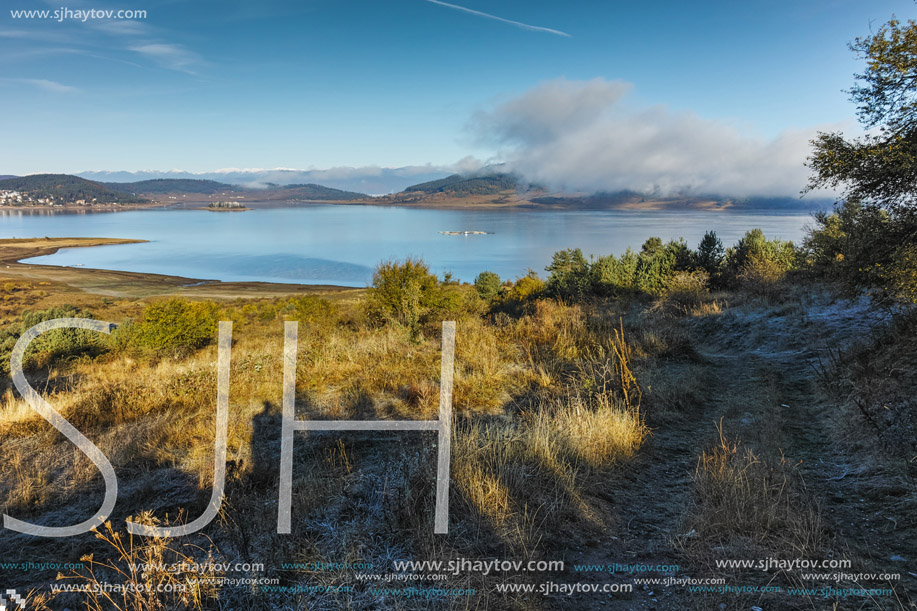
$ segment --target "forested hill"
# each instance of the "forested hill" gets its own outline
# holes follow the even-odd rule
[[[521,184],[516,176],[504,173],[482,176],[464,176],[456,174],[441,179],[418,184],[407,187],[402,191],[408,193],[412,192],[441,193],[459,196],[464,195],[483,195],[496,194],[508,190],[514,190]]]
[[[294,200],[298,199],[305,200],[354,200],[363,199],[368,196],[365,194],[341,190],[316,184],[290,184],[292,185],[279,186],[273,185],[274,189],[287,198]]]
[[[361,199],[367,197],[365,194],[345,191],[316,184],[298,184],[282,185],[269,183],[259,188],[228,184],[210,180],[188,179],[153,179],[143,181],[124,183],[105,183],[108,187],[122,192],[148,195],[153,197],[165,195],[236,195],[250,201],[269,200],[331,200],[340,201]]]
[[[33,200],[43,199],[53,203],[63,204],[74,203],[82,201],[88,204],[141,203],[149,200],[127,193],[114,190],[103,184],[78,177],[64,174],[37,174],[21,177],[17,177],[0,180],[0,191],[15,191],[26,195]]]

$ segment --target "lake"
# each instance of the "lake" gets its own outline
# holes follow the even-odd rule
[[[422,257],[438,275],[449,272],[462,281],[472,281],[479,272],[489,269],[504,278],[517,278],[532,269],[542,275],[554,251],[578,246],[587,255],[620,254],[629,246],[637,250],[648,236],[659,236],[665,240],[683,237],[694,248],[707,230],[714,230],[728,247],[748,230],[759,226],[767,236],[798,241],[812,220],[809,213],[787,214],[708,212],[565,211],[525,209],[448,210],[346,205],[311,205],[299,207],[260,208],[242,212],[218,212],[184,209],[154,209],[107,213],[0,210],[0,237],[106,237],[146,239],[148,243],[61,250],[53,255],[28,260],[37,263],[176,275],[201,279],[365,286],[371,282],[373,267],[382,260]],[[441,231],[487,231],[488,235],[443,235]]]

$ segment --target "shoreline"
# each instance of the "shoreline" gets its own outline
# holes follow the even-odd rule
[[[144,204],[125,204],[121,205],[105,204],[93,206],[79,205],[70,205],[54,206],[45,204],[24,206],[0,205],[0,211],[38,211],[71,212],[91,213],[98,212],[114,212],[138,210],[153,209],[167,209],[174,204],[160,202],[153,202]]]
[[[515,198],[495,199],[491,196],[460,198],[432,198],[417,202],[386,199],[391,196],[380,196],[376,198],[353,200],[240,200],[244,207],[233,209],[209,208],[210,200],[189,199],[178,201],[157,201],[145,204],[86,206],[69,205],[61,206],[18,206],[0,205],[0,211],[80,213],[85,214],[145,210],[198,210],[221,211],[246,211],[275,208],[291,208],[327,205],[336,206],[365,206],[433,210],[534,210],[547,212],[558,211],[579,211],[584,212],[601,211],[671,213],[692,212],[704,212],[716,214],[744,213],[797,214],[809,214],[818,207],[802,205],[785,209],[737,205],[733,202],[723,203],[708,201],[687,203],[676,201],[658,201],[611,203],[582,202],[578,203],[538,202]]]
[[[89,238],[22,238],[0,239],[0,277],[33,281],[66,287],[73,291],[80,291],[112,297],[133,297],[182,296],[213,299],[226,299],[295,296],[300,295],[347,296],[359,294],[366,289],[331,285],[313,285],[260,282],[223,282],[219,280],[194,278],[139,272],[132,272],[80,267],[68,267],[22,262],[26,259],[53,254],[62,248],[75,248],[110,245],[143,243],[148,241],[139,239]]]

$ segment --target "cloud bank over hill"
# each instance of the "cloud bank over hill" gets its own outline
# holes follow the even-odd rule
[[[264,168],[227,168],[207,172],[193,173],[177,169],[165,171],[150,170],[132,171],[85,171],[77,174],[83,178],[106,182],[132,182],[159,178],[204,179],[253,188],[266,187],[269,183],[283,185],[313,183],[344,190],[372,194],[384,194],[401,191],[407,185],[438,179],[457,172],[473,171],[480,167],[480,162],[469,157],[449,166],[420,165],[391,168],[376,166],[354,167],[337,167],[325,169]]]
[[[674,111],[664,106],[640,107],[627,98],[634,88],[630,83],[601,79],[574,81],[561,78],[542,83],[516,96],[472,115],[467,127],[481,151],[490,149],[494,155],[485,161],[470,156],[448,165],[418,165],[395,168],[373,166],[314,169],[276,168],[229,168],[195,174],[181,170],[125,172],[80,172],[79,176],[100,181],[127,182],[157,178],[198,178],[255,188],[278,185],[314,183],[338,189],[378,195],[397,192],[411,185],[439,179],[452,174],[473,174],[487,168],[516,173],[528,181],[556,192],[585,193],[631,191],[662,196],[683,195],[715,195],[733,197],[797,197],[808,182],[809,170],[804,165],[817,131],[850,131],[850,125],[823,125],[783,132],[772,138],[761,138],[727,121],[703,118],[689,111]],[[811,198],[833,197],[832,191],[812,192]]]
[[[491,109],[475,113],[468,128],[479,143],[494,146],[509,167],[534,182],[557,190],[593,192],[631,190],[662,195],[719,193],[735,196],[795,196],[804,188],[810,171],[803,165],[811,149],[809,142],[819,130],[832,130],[841,126],[820,126],[802,130],[788,130],[769,140],[750,136],[726,122],[702,118],[690,112],[674,112],[663,106],[635,108],[624,100],[633,87],[628,82],[600,80],[572,81],[561,78],[543,83]]]

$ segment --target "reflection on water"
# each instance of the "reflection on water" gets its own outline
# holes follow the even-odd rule
[[[371,282],[373,267],[382,260],[421,256],[436,273],[450,272],[459,280],[470,281],[482,270],[491,270],[503,277],[515,278],[532,269],[542,273],[555,251],[579,246],[586,255],[620,254],[629,246],[636,249],[651,235],[667,240],[682,237],[694,248],[706,230],[714,230],[728,246],[749,229],[760,226],[767,235],[797,241],[811,217],[806,214],[780,215],[714,212],[549,211],[526,209],[475,210],[429,210],[391,207],[314,205],[305,207],[257,209],[245,212],[217,213],[204,210],[140,210],[101,214],[92,211],[0,210],[0,237],[109,237],[146,239],[148,243],[62,250],[57,254],[29,260],[48,264],[93,267],[224,280],[286,282],[363,286]],[[443,235],[443,231],[484,231],[488,235]]]
[[[43,208],[24,208],[22,209],[0,209],[0,217],[13,217],[17,218],[37,216],[85,215],[94,214],[106,214],[111,211],[95,210],[87,208],[69,208],[65,209]]]

